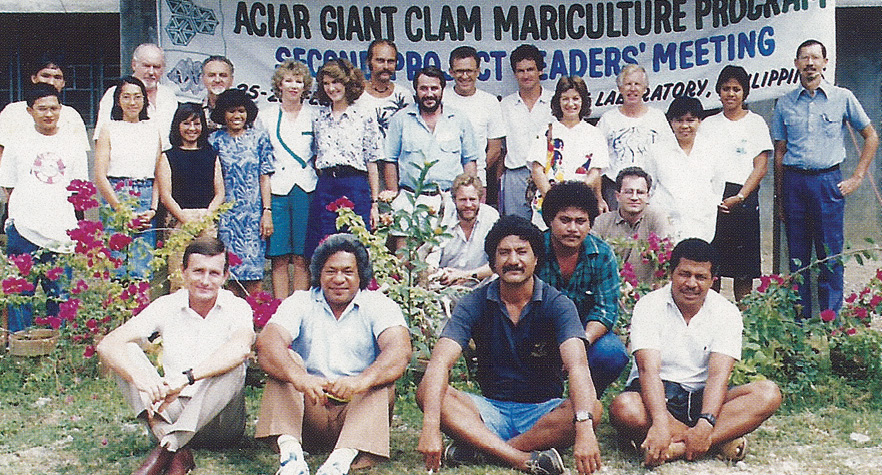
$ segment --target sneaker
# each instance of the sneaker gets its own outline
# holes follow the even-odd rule
[[[746,437],[742,436],[725,443],[720,446],[718,456],[721,460],[735,462],[743,460],[746,455],[748,450]]]
[[[446,448],[443,455],[443,465],[450,467],[456,467],[462,465],[486,464],[486,457],[484,453],[479,451],[468,445],[459,445],[455,442],[451,442]]]
[[[527,464],[528,469],[531,474],[538,475],[560,475],[564,473],[565,469],[562,459],[556,449],[552,448],[544,451],[535,451],[531,453],[531,457]]]
[[[350,467],[348,465],[344,467],[342,464],[336,462],[328,463],[327,461],[317,470],[316,475],[347,475]]]
[[[295,454],[290,454],[288,459],[280,463],[280,466],[275,475],[309,475],[309,467],[303,458],[298,458]]]

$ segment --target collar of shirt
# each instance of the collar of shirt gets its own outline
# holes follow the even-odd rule
[[[185,287],[172,294],[175,301],[175,308],[180,308],[182,312],[189,310],[196,314],[190,307],[189,298],[189,292]],[[230,299],[235,297],[230,291],[223,289],[219,289],[215,304],[209,312],[209,316],[215,309],[219,308],[223,309],[228,303]]]
[[[552,91],[540,86],[541,91],[538,99],[536,103],[550,103],[553,95]],[[526,106],[519,92],[519,91],[515,94],[516,102],[517,104],[521,104]]]
[[[502,304],[500,293],[500,279],[497,278],[488,285],[486,296],[487,300],[493,301]],[[534,280],[534,287],[530,302],[535,302],[542,301],[543,297],[543,288],[545,284],[539,277],[534,274],[533,278]]]
[[[354,110],[352,105],[350,105],[342,113],[339,118],[334,118],[332,114],[332,106],[326,106],[321,108],[319,113],[320,113],[323,119],[328,120],[341,121],[345,118],[349,118],[351,114]]]
[[[314,287],[310,290],[313,300],[325,310],[329,315],[334,316],[333,312],[325,297],[321,288],[319,287]],[[351,312],[356,310],[360,307],[360,303],[362,299],[363,292],[360,288],[356,293],[356,294],[341,314],[338,320],[342,320],[344,318]]]
[[[617,225],[621,225],[622,223],[626,223],[632,230],[638,226],[644,217],[646,213],[644,208],[644,210],[638,218],[634,224],[632,224],[623,217],[620,212],[616,212],[615,217],[614,223]]]
[[[417,103],[412,103],[405,109],[405,113],[411,116],[423,127],[428,131],[431,131],[420,113]],[[442,112],[439,118],[439,123],[443,120],[448,120],[454,118],[454,111],[449,108],[445,110],[444,106],[442,101]],[[437,131],[437,123],[435,129]]]
[[[663,287],[664,291],[665,303],[669,309],[672,315],[677,315],[686,327],[687,326],[696,321],[700,320],[702,316],[706,313],[707,306],[707,295],[698,312],[693,316],[689,323],[687,323],[673,297],[673,292],[672,283],[669,282]],[[712,292],[708,289],[708,293]]]
[[[826,80],[822,78],[822,79],[815,91],[822,94],[826,99],[828,96],[826,89],[834,86]],[[797,89],[797,98],[804,95],[810,98],[817,97],[811,95],[808,90],[808,89],[803,86],[801,82],[800,82]]]

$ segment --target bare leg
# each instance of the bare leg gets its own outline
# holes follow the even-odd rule
[[[283,299],[290,295],[288,264],[291,259],[287,254],[282,256],[275,256],[271,257],[271,270],[273,293],[275,298]]]
[[[736,301],[740,301],[752,291],[753,287],[753,279],[747,278],[749,279],[734,279],[734,294]]]
[[[626,391],[617,396],[610,405],[610,423],[615,426],[619,433],[640,445],[645,438],[652,424],[650,416],[643,403],[640,393],[631,391]],[[686,431],[688,427],[668,413],[668,422],[671,433],[672,439]],[[671,444],[667,452],[671,459],[682,457],[685,453],[685,444]]]
[[[293,290],[308,290],[310,287],[310,282],[309,261],[305,257],[298,255],[292,255],[293,271]]]
[[[575,441],[575,432],[573,404],[571,400],[566,400],[561,405],[542,417],[527,431],[509,440],[508,444],[517,449],[527,453],[537,450],[544,450],[554,447],[568,447],[573,445]],[[599,424],[603,411],[601,403],[598,401],[592,411],[593,419],[593,424],[595,431]]]
[[[488,428],[482,420],[478,409],[468,395],[448,386],[443,398],[441,408],[441,427],[443,432],[458,442],[464,443],[503,461],[516,469],[526,470],[526,463],[530,457],[529,452],[519,450],[506,443]]]

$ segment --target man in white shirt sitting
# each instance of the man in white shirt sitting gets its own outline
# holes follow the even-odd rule
[[[244,433],[245,409],[243,392],[247,359],[254,339],[252,311],[248,303],[222,288],[229,275],[228,253],[220,239],[204,237],[196,239],[186,247],[183,257],[183,289],[157,299],[140,313],[107,335],[97,347],[103,362],[119,375],[120,388],[138,418],[144,418],[159,443],[132,475],[184,475],[195,466],[188,446],[196,434],[213,445],[236,442]],[[160,376],[138,344],[152,338],[156,332],[162,340],[162,365],[165,376]]]
[[[449,212],[441,223],[447,226],[446,232],[452,235],[431,251],[427,258],[428,265],[439,270],[435,275],[441,285],[461,285],[474,286],[493,274],[488,262],[488,257],[484,249],[484,242],[488,232],[499,218],[498,212],[490,206],[481,202],[485,192],[480,178],[467,174],[461,174],[454,180],[451,190],[456,213]]]

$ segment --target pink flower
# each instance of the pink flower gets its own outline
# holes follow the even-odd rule
[[[328,211],[335,212],[341,208],[345,208],[354,209],[354,203],[345,196],[343,196],[325,206]]]
[[[59,304],[59,315],[58,315],[61,319],[73,322],[75,320],[80,304],[80,300],[75,298]]]
[[[857,317],[861,319],[865,319],[868,317],[868,313],[867,309],[862,307],[854,308],[854,312]]]
[[[871,298],[869,305],[870,303],[870,306],[875,308],[876,307],[881,303],[882,303],[882,295],[876,294]]]
[[[639,284],[637,277],[632,264],[629,262],[625,262],[622,268],[619,273],[621,278],[627,282],[631,285],[635,287]]]
[[[95,354],[96,353],[95,348],[93,345],[87,345],[84,351],[83,356],[86,358],[92,358]]]
[[[71,289],[70,293],[75,295],[83,292],[89,288],[88,284],[83,280],[79,279]]]
[[[826,309],[819,313],[822,320],[822,321],[827,322],[831,322],[835,320],[836,318],[836,313],[834,310],[830,309]]]
[[[8,295],[13,294],[17,294],[25,292],[30,292],[34,290],[34,285],[23,278],[10,277],[4,280],[0,284],[4,293]]]
[[[379,289],[379,286],[375,278],[372,278],[367,287],[367,291],[368,290],[374,291]]]
[[[845,329],[845,333],[850,336],[855,335],[857,332],[858,331],[854,328],[850,328],[846,330]]]
[[[96,188],[94,184],[88,181],[80,180],[76,179],[71,181],[70,185],[66,189],[73,193],[68,197],[68,201],[73,204],[76,211],[83,211],[100,206],[98,202],[94,197],[96,194]]]
[[[46,272],[46,276],[50,281],[54,281],[58,279],[63,273],[64,272],[62,268],[60,267],[55,267],[51,269],[50,269]]]
[[[882,280],[882,268],[878,268],[876,272],[876,279],[881,280]]]
[[[760,277],[761,282],[757,289],[758,292],[763,293],[768,289],[771,283],[771,277],[768,275],[764,275]]]
[[[29,276],[33,265],[33,257],[29,254],[21,254],[19,255],[10,256],[10,259],[13,263],[18,269],[20,274],[24,277]]]
[[[131,243],[133,239],[129,236],[124,234],[118,233],[114,233],[110,238],[108,242],[108,246],[111,250],[116,251],[121,251],[127,247]]]
[[[855,293],[851,293],[845,300],[845,302],[850,303],[854,302],[857,298],[857,294]]]
[[[90,318],[86,323],[87,328],[91,330],[97,329],[98,323],[94,318]]]
[[[50,316],[51,317],[47,317],[47,322],[51,328],[58,330],[61,326],[61,321],[58,317],[54,317]]]
[[[241,258],[231,251],[228,251],[228,256],[229,266],[231,267],[235,267],[239,265],[243,262]]]

